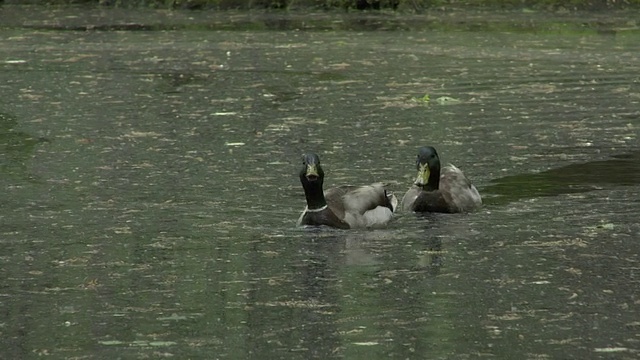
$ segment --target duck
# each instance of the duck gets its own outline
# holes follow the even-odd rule
[[[451,164],[445,166],[441,168],[440,159],[435,148],[430,145],[419,148],[416,163],[418,174],[414,183],[402,198],[401,205],[402,211],[422,212],[457,213],[473,211],[482,205],[482,199],[477,189],[459,168]]]
[[[385,185],[381,183],[375,183],[363,186],[341,186],[323,190],[324,172],[321,165],[319,156],[314,153],[307,153],[302,156],[302,167],[299,174],[300,179],[305,195],[307,204],[297,223],[298,226],[326,226],[341,229],[370,228],[378,228],[386,226],[392,218],[399,202],[394,194],[387,190]]]

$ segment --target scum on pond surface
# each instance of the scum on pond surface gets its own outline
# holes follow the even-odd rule
[[[3,307],[0,358],[28,358],[37,355],[96,358],[172,356],[182,358],[351,358],[466,358],[482,354],[499,358],[621,358],[637,356],[639,246],[637,163],[639,43],[635,31],[618,27],[625,22],[606,18],[613,32],[557,26],[565,19],[540,18],[521,32],[514,30],[515,17],[502,26],[478,13],[459,17],[460,27],[419,27],[418,17],[397,18],[385,25],[384,15],[351,15],[304,20],[302,15],[261,14],[251,23],[253,14],[232,15],[202,12],[129,12],[106,8],[101,15],[67,9],[17,14],[2,10],[4,64],[0,62],[0,147],[6,151],[1,163],[12,171],[0,174],[4,200],[0,209]],[[437,147],[443,161],[458,164],[486,196],[486,205],[478,212],[453,216],[399,214],[387,229],[372,231],[308,231],[293,227],[305,201],[297,175],[301,152],[320,151],[332,184],[388,182],[399,195],[410,186],[415,170],[415,150],[426,142]],[[433,98],[457,98],[461,102],[441,107]],[[429,94],[430,103],[412,100]],[[456,24],[456,15],[441,21]]]

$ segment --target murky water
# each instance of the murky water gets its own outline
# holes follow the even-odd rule
[[[638,140],[640,108],[640,35],[631,25],[619,31],[567,31],[545,27],[535,31],[397,29],[381,31],[339,30],[287,31],[288,23],[277,22],[283,30],[226,28],[224,17],[211,20],[216,26],[135,31],[74,31],[84,18],[74,9],[41,14],[8,7],[16,14],[2,16],[18,24],[0,29],[0,131],[2,203],[0,210],[1,282],[0,358],[30,358],[48,354],[58,358],[250,358],[443,359],[636,358],[640,349],[640,224],[640,169]],[[372,231],[301,230],[293,226],[305,202],[297,174],[301,153],[311,150],[321,154],[329,185],[385,181],[400,195],[411,185],[416,148],[427,143],[437,147],[443,160],[460,166],[479,188],[487,203],[480,212],[463,215],[399,215],[388,229]],[[108,24],[129,24],[131,19],[105,9],[100,19]],[[443,96],[458,99],[443,106],[436,100]],[[209,14],[192,13],[197,20],[206,24]],[[430,103],[418,101],[429,93]]]

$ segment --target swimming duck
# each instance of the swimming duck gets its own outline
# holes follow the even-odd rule
[[[324,174],[318,155],[313,153],[303,155],[302,162],[302,168],[299,175],[305,193],[307,205],[298,221],[298,226],[305,225],[319,226],[323,225],[342,229],[379,227],[384,226],[390,221],[397,206],[397,198],[386,190],[383,184],[377,183],[365,186],[340,186],[323,191]]]
[[[419,149],[416,163],[418,174],[413,186],[407,192],[402,199],[401,206],[404,211],[454,213],[471,211],[482,205],[481,197],[476,188],[460,169],[450,164],[441,169],[440,160],[435,148],[428,146]]]

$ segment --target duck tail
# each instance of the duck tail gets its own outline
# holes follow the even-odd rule
[[[385,188],[384,192],[385,198],[386,199],[385,206],[390,209],[392,213],[396,211],[398,203],[397,197],[392,193],[394,192],[387,191]]]

